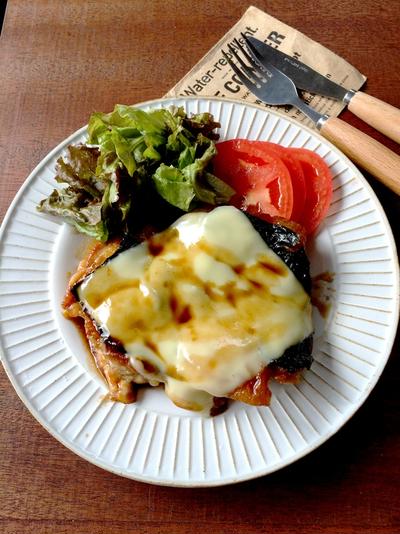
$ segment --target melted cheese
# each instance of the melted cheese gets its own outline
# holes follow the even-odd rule
[[[310,299],[301,285],[287,266],[265,243],[244,214],[234,207],[222,206],[208,213],[198,212],[185,215],[168,229],[145,242],[123,252],[98,269],[82,283],[78,290],[79,298],[98,325],[113,338],[121,342],[130,358],[132,366],[152,384],[164,383],[167,395],[179,406],[196,410],[208,409],[212,403],[212,396],[223,397],[254,376],[273,360],[281,356],[288,347],[301,341],[312,332],[311,309]]]

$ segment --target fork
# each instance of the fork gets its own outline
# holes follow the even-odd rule
[[[400,196],[400,157],[382,144],[338,118],[320,114],[310,106],[300,99],[293,81],[281,71],[273,65],[261,65],[251,51],[247,51],[236,38],[235,43],[243,58],[230,43],[228,47],[231,57],[222,51],[225,58],[241,82],[258,98],[269,105],[291,105],[295,107],[312,120],[322,135],[342,151],[353,161],[362,167]],[[237,63],[230,59],[235,58]]]

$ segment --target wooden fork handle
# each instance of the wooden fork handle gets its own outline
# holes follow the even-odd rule
[[[361,92],[357,92],[351,99],[348,105],[348,109],[364,121],[388,137],[400,144],[400,109],[397,108],[365,93]]]
[[[400,195],[400,157],[383,145],[362,132],[343,121],[337,118],[329,118],[323,124],[320,130],[322,135],[330,141],[349,157],[354,162],[366,170],[376,178],[383,183],[397,194]]]

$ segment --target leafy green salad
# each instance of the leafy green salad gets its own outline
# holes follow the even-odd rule
[[[211,205],[226,204],[234,193],[233,189],[209,171],[211,161],[216,154],[215,140],[219,137],[214,131],[219,125],[210,113],[202,113],[188,117],[182,107],[154,109],[147,112],[130,106],[116,105],[114,111],[108,114],[94,113],[89,119],[87,143],[68,146],[66,155],[57,160],[55,180],[61,185],[37,206],[40,211],[61,217],[75,226],[77,230],[103,242],[115,236],[120,236],[130,232],[137,222],[139,213],[148,215],[152,212],[161,211],[167,206],[185,212],[205,203]]]

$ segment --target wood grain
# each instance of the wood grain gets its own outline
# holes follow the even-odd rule
[[[336,117],[330,117],[321,127],[320,133],[350,158],[352,162],[358,164],[363,171],[367,171],[375,178],[384,184],[396,194],[400,196],[400,156],[390,150],[384,145],[342,120]]]
[[[398,337],[390,361],[377,386],[365,404],[341,431],[308,457],[270,476],[230,487],[197,490],[164,488],[138,483],[112,475],[80,459],[53,439],[31,416],[16,395],[4,372],[0,371],[0,414],[2,425],[0,436],[0,531],[6,533],[117,534],[130,532],[188,534],[206,531],[220,533],[351,534],[355,533],[392,534],[400,531],[399,479],[400,473],[399,394],[400,359]],[[97,0],[9,0],[3,29],[0,62],[2,85],[0,93],[0,218],[4,214],[14,195],[28,174],[50,149],[84,123],[92,111],[111,109],[116,102],[133,103],[162,96],[240,17],[249,5],[239,1],[152,0]],[[356,2],[321,0],[316,8],[314,2],[255,1],[258,7],[302,31],[344,57],[369,77],[366,92],[397,107],[400,103],[398,52],[398,31],[400,15],[397,0],[368,0]],[[399,243],[400,233],[398,224],[399,198],[371,178],[371,183],[383,205]],[[399,154],[399,147],[346,111],[341,117]]]
[[[398,143],[400,143],[400,110],[397,108],[361,91],[359,91],[354,95],[349,103],[348,108],[350,111],[384,134]]]

